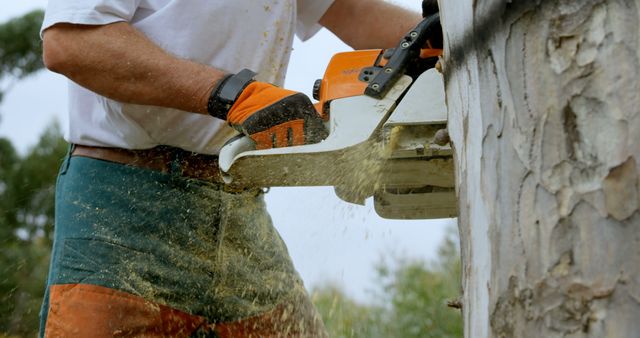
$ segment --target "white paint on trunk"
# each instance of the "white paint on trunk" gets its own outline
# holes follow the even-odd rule
[[[463,264],[463,309],[466,337],[631,337],[640,332],[640,228],[640,32],[640,0],[530,1],[470,0],[444,1],[440,2],[445,39],[444,73],[449,117],[449,131],[455,150],[460,232]]]
[[[473,114],[480,109],[477,68],[473,66],[476,62],[475,52],[469,50],[468,65],[454,74],[455,80],[448,80],[456,85],[447,87],[447,100],[450,108],[449,115],[449,133],[457,153],[456,181],[480,187],[482,180],[482,173],[480,160],[482,140],[482,118],[480,114]],[[463,287],[465,291],[464,302],[476,304],[479,309],[489,309],[489,285],[491,268],[488,213],[490,207],[483,202],[488,202],[480,188],[459,193],[459,221],[469,226],[460,229],[469,235],[462,237],[461,247],[464,252]],[[448,46],[463,43],[464,32],[468,27],[467,22],[473,22],[473,10],[463,1],[447,1],[441,4],[441,19],[448,23],[445,40]],[[473,337],[489,337],[489,311],[470,312],[475,308],[464,306],[463,313],[465,332],[473,332]]]

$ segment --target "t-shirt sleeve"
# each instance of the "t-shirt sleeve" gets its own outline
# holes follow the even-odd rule
[[[46,29],[58,23],[86,24],[87,25],[101,25],[124,21],[130,21],[133,17],[139,5],[141,0],[49,0],[45,13],[45,17],[41,29],[41,34]]]
[[[307,40],[320,30],[321,26],[318,22],[323,15],[335,0],[297,0],[297,18],[296,35],[303,41]]]

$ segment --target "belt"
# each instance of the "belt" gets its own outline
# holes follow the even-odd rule
[[[118,163],[131,166],[149,169],[166,173],[176,173],[181,176],[203,180],[215,183],[224,183],[220,175],[218,164],[218,157],[214,155],[207,155],[195,153],[172,147],[164,146],[159,146],[151,149],[141,150],[132,150],[117,148],[98,147],[79,145],[74,145],[71,155],[85,157]]]

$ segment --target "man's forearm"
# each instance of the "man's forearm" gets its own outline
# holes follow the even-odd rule
[[[336,0],[321,19],[320,24],[330,30],[351,47],[355,49],[390,48],[395,47],[402,37],[419,23],[421,19],[420,14],[386,2],[381,0]]]
[[[63,74],[78,84],[99,94],[121,102],[168,107],[198,113],[206,114],[209,94],[219,79],[225,76],[223,72],[211,67],[175,57],[167,53],[127,23],[122,22],[101,26],[93,26],[62,24],[53,26],[44,32],[44,62],[50,70]]]

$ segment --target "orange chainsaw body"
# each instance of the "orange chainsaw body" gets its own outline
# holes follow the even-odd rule
[[[316,109],[321,116],[326,120],[328,119],[329,104],[332,100],[342,98],[360,95],[363,94],[368,83],[359,79],[362,69],[376,65],[382,58],[382,50],[378,49],[376,50],[363,50],[339,53],[332,57],[326,70],[324,76],[319,85],[319,90],[314,93],[315,98],[320,101],[316,105]]]
[[[319,102],[314,106],[324,120],[329,120],[329,105],[332,100],[354,96],[363,95],[369,83],[370,78],[368,78],[367,74],[363,74],[363,69],[371,67],[384,67],[388,61],[383,55],[385,50],[379,49],[373,49],[371,50],[362,50],[339,53],[334,55],[331,59],[324,74],[323,78],[316,83],[314,90],[314,98]],[[422,49],[420,57],[424,58],[435,57],[442,55],[442,49]]]

